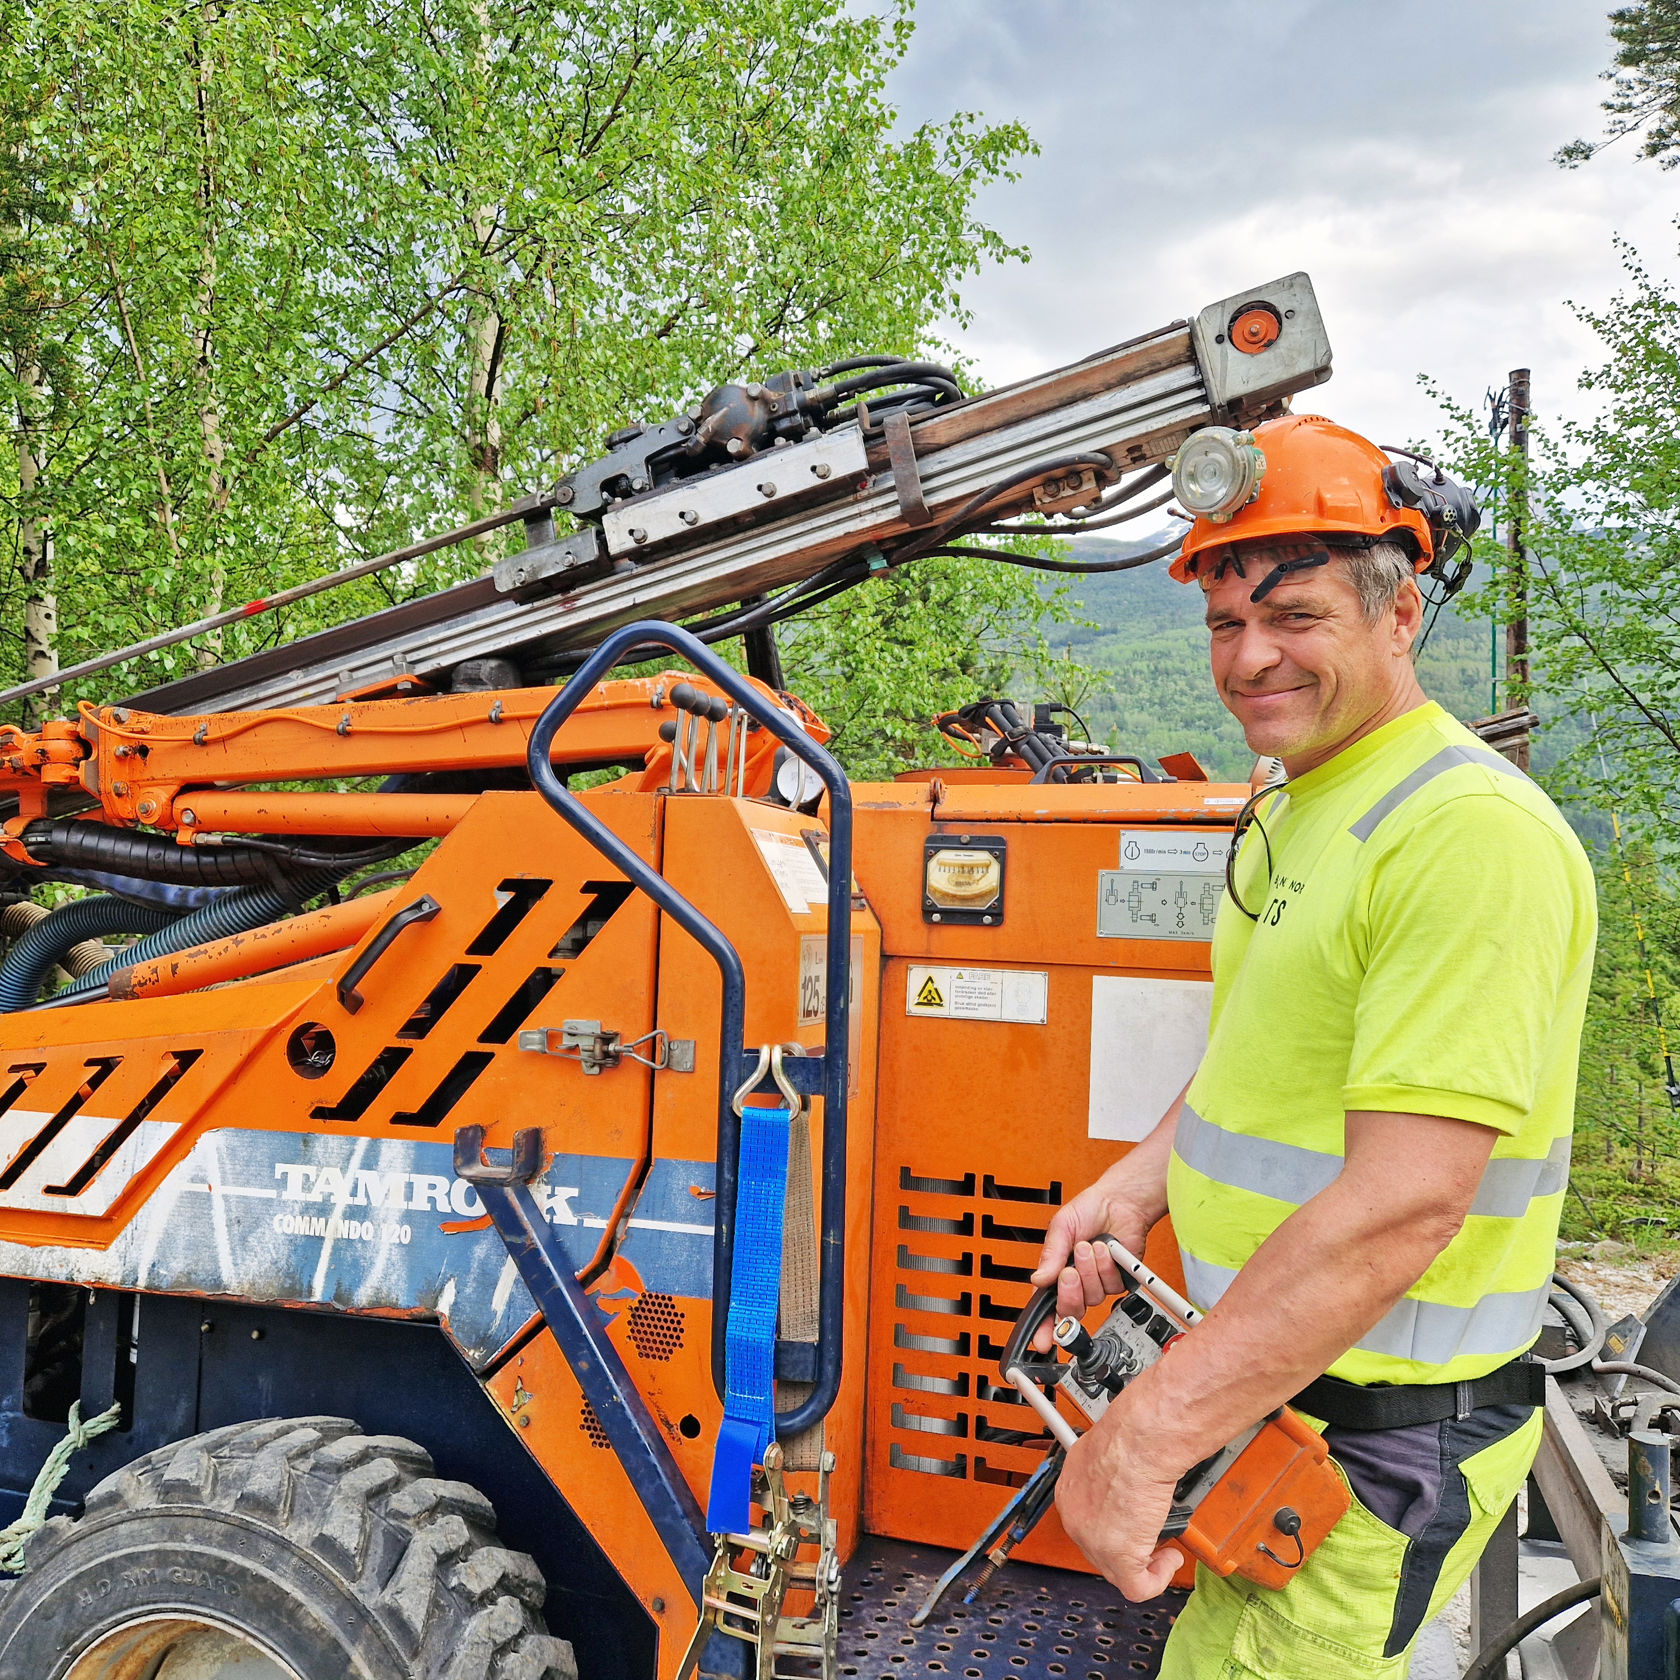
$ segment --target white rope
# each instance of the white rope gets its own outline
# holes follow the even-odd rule
[[[0,1570],[22,1575],[26,1567],[24,1553],[27,1539],[43,1526],[52,1499],[67,1473],[72,1455],[98,1437],[117,1426],[121,1415],[120,1402],[84,1424],[76,1401],[69,1409],[67,1434],[52,1449],[37,1475],[20,1517],[0,1531]]]

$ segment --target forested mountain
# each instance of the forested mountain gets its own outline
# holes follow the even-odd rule
[[[1099,674],[1097,685],[1076,705],[1097,739],[1152,760],[1173,751],[1193,750],[1214,776],[1245,780],[1253,761],[1236,724],[1217,699],[1208,674],[1207,641],[1200,590],[1174,583],[1162,562],[1136,571],[1078,577],[1069,592],[1093,626],[1063,625],[1052,631],[1059,650]],[[1489,713],[1489,621],[1462,615],[1448,607],[1437,621],[1418,664],[1424,689],[1452,713],[1466,721]],[[1123,556],[1126,546],[1091,539],[1072,544],[1073,558],[1090,561]],[[1541,744],[1536,755],[1544,764],[1548,750]]]

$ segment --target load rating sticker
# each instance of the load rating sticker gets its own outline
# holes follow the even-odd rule
[[[1048,971],[1034,971],[911,965],[907,977],[907,1014],[914,1016],[1043,1024],[1047,1021]]]

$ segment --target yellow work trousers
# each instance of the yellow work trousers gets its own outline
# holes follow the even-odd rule
[[[1288,1585],[1275,1591],[1198,1567],[1196,1585],[1167,1642],[1160,1680],[1404,1680],[1418,1633],[1461,1586],[1526,1477],[1539,1444],[1543,1419],[1538,1409],[1523,1423],[1463,1457],[1454,1449],[1476,1445],[1474,1428],[1443,1424],[1439,1477],[1434,1485],[1392,1501],[1379,1498],[1370,1476],[1344,1474],[1355,1494],[1350,1510]],[[1383,1521],[1358,1497],[1361,1486],[1399,1526]],[[1334,1453],[1337,1432],[1328,1432]]]

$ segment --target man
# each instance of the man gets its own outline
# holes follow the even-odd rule
[[[1208,1047],[1197,1073],[1153,1133],[1053,1218],[1034,1282],[1057,1283],[1060,1310],[1081,1312],[1118,1287],[1109,1253],[1088,1240],[1106,1230],[1140,1253],[1149,1227],[1170,1213],[1189,1292],[1207,1318],[1123,1393],[1068,1456],[1057,1494],[1064,1526],[1097,1568],[1133,1600],[1161,1592],[1181,1558],[1156,1540],[1181,1474],[1287,1401],[1323,1430],[1355,1499],[1349,1513],[1281,1591],[1203,1570],[1166,1647],[1167,1680],[1403,1676],[1419,1629],[1458,1587],[1523,1481],[1540,1439],[1533,1366],[1520,1358],[1539,1330],[1566,1176],[1576,1065],[1595,937],[1595,883],[1582,849],[1543,792],[1425,697],[1410,662],[1424,610],[1415,572],[1436,569],[1475,510],[1457,487],[1389,461],[1373,444],[1318,417],[1292,416],[1256,428],[1263,477],[1246,506],[1195,522],[1173,573],[1204,589],[1214,683],[1255,752],[1281,758],[1289,780],[1252,801],[1213,941],[1214,1000]]]

